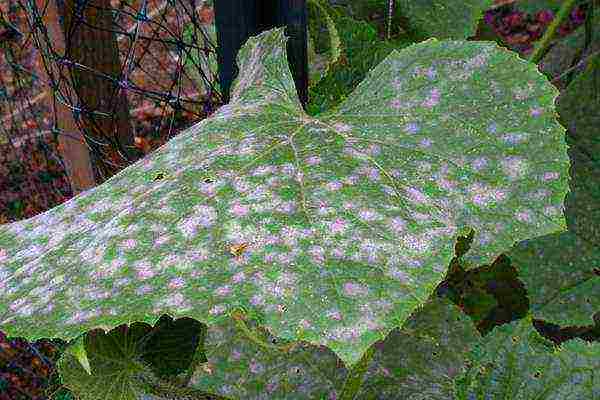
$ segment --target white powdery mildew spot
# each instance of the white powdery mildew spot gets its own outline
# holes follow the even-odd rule
[[[333,207],[328,207],[327,203],[319,199],[318,203],[319,203],[317,207],[316,214],[320,216],[326,216],[330,214],[336,214],[337,210]]]
[[[395,266],[388,269],[388,272],[386,272],[386,275],[394,279],[396,279],[406,285],[412,285],[414,281],[413,277],[404,270],[406,266],[396,267]]]
[[[447,165],[443,165],[437,177],[437,182],[438,186],[446,190],[447,191],[451,191],[456,187],[456,183],[450,180],[446,179],[448,167]]]
[[[235,217],[242,217],[246,216],[249,212],[249,208],[247,205],[243,205],[236,201],[233,206],[230,210],[230,213]]]
[[[215,296],[224,297],[228,296],[230,295],[232,290],[230,286],[229,285],[225,285],[218,288],[216,288],[214,292]]]
[[[426,139],[422,139],[419,143],[419,147],[423,148],[427,148],[431,147],[432,143],[433,143],[431,139],[427,138]]]
[[[428,172],[432,169],[432,165],[430,162],[422,161],[417,161],[416,164],[418,170],[422,170],[424,172]]]
[[[430,215],[417,212],[413,212],[412,215],[412,217],[416,220],[421,222],[426,221],[431,221],[431,217]]]
[[[407,79],[403,77],[406,76],[403,74],[399,76],[396,76],[392,82],[392,86],[398,91],[400,91],[406,80]]]
[[[241,271],[233,275],[231,279],[232,283],[237,284],[246,281],[246,275],[244,271]]]
[[[423,194],[419,189],[411,187],[409,187],[405,189],[407,193],[409,200],[420,205],[428,204],[429,200],[429,197]]]
[[[107,278],[113,276],[125,263],[124,259],[116,258],[111,261],[111,264],[102,264],[93,272],[89,275],[94,279],[98,279]]]
[[[331,250],[331,257],[339,259],[344,259],[345,257],[345,253],[343,249],[338,247],[337,247]]]
[[[506,199],[506,192],[481,183],[476,183],[469,186],[467,190],[473,203],[480,207],[484,207],[496,202],[502,201]]]
[[[151,285],[145,284],[136,289],[136,294],[141,295],[145,295],[153,291],[153,289]],[[115,289],[125,286],[131,283],[131,279],[126,277],[115,280],[114,283]]]
[[[325,186],[327,190],[332,191],[336,191],[343,187],[343,183],[338,180],[333,180],[335,181],[328,182]]]
[[[380,328],[380,324],[374,321],[363,315],[362,314],[358,321],[354,325],[337,327],[332,331],[326,333],[326,337],[330,340],[339,341],[349,341],[353,343],[361,336],[367,331],[376,330]]]
[[[311,165],[311,166],[320,164],[322,160],[321,159],[319,156],[313,156],[306,158],[305,162],[307,165]]]
[[[290,247],[296,247],[298,242],[299,233],[300,233],[299,229],[294,227],[286,227],[288,226],[281,228],[280,234],[282,239],[282,243]]]
[[[29,302],[30,300],[22,298],[18,299],[11,303],[9,307],[11,311],[12,311],[22,316],[30,316],[33,312],[33,307]]]
[[[508,144],[510,144],[515,145],[521,143],[527,139],[528,135],[528,134],[520,132],[516,133],[508,133],[502,136],[500,138]]]
[[[339,132],[347,132],[353,129],[352,128],[350,125],[343,123],[338,122],[333,125],[336,131]]]
[[[169,267],[177,264],[180,260],[180,256],[176,254],[172,253],[168,254],[166,254],[164,258],[158,262],[158,267],[163,270]]]
[[[429,67],[426,72],[427,77],[432,80],[434,80],[437,76],[437,72],[435,68],[433,67]]]
[[[361,257],[366,257],[369,264],[377,263],[382,256],[379,251],[385,246],[375,241],[370,239],[366,239],[361,242],[359,248]]]
[[[156,275],[157,272],[153,269],[152,265],[147,261],[146,260],[142,260],[140,261],[136,261],[134,264],[134,268],[137,272],[137,278],[141,280],[149,279],[150,278]]]
[[[168,295],[169,296],[154,302],[153,313],[161,313],[161,309],[164,309],[165,306],[175,309],[179,312],[191,311],[192,307],[191,305],[180,292]]]
[[[439,89],[435,88],[433,88],[430,92],[427,98],[421,105],[424,107],[431,108],[436,105],[439,104],[440,94],[440,93]]]
[[[276,211],[280,213],[284,213],[290,215],[296,212],[297,206],[297,205],[294,201],[290,200],[291,201],[282,202],[278,204]]]
[[[516,212],[515,215],[516,219],[522,222],[531,223],[533,220],[533,213],[529,210],[524,210],[522,211]]]
[[[135,239],[131,238],[122,242],[120,247],[124,249],[128,249],[129,250],[133,249],[137,246],[137,242]]]
[[[202,247],[198,248],[196,248],[192,250],[187,251],[184,256],[184,257],[192,262],[198,262],[205,261],[209,259],[210,253],[206,248]]]
[[[82,311],[77,311],[74,315],[73,313],[72,317],[65,321],[64,323],[68,325],[79,325],[84,323],[95,316],[97,316],[98,312],[96,311],[89,310],[84,310]]]
[[[357,174],[365,176],[371,181],[373,182],[377,182],[381,180],[380,173],[378,169],[373,167],[367,166],[362,166],[357,169]]]
[[[425,68],[420,66],[415,66],[412,70],[410,74],[410,77],[414,79],[422,76],[425,76]]]
[[[334,310],[329,310],[326,312],[326,316],[331,319],[335,320],[339,320],[338,321],[342,319],[342,316],[338,309]]]
[[[562,207],[552,206],[546,206],[544,209],[544,215],[545,215],[549,217],[553,217],[561,214],[562,212]]]
[[[197,205],[193,208],[193,214],[192,214],[199,224],[204,227],[207,228],[211,227],[215,222],[217,218],[217,213],[213,206]]]
[[[96,286],[89,286],[85,288],[84,292],[85,298],[93,299],[96,300],[100,300],[108,298],[112,295],[109,291],[95,287]]]
[[[527,87],[517,87],[512,89],[513,94],[515,99],[521,101],[526,100],[533,91],[534,88],[532,83],[528,83]]]
[[[391,99],[389,107],[395,110],[401,110],[407,108],[407,105],[403,100],[396,98],[392,100]]]
[[[277,172],[277,167],[275,166],[269,165],[267,166],[260,166],[254,169],[250,174],[252,176],[260,176],[268,174],[272,174]]]
[[[479,157],[474,160],[473,160],[471,164],[474,169],[478,171],[479,171],[484,168],[488,165],[488,159],[484,157]]]
[[[477,237],[476,242],[480,245],[486,245],[492,241],[492,237],[491,233],[487,232],[481,232]]]
[[[368,148],[366,152],[366,153],[371,155],[372,156],[378,156],[381,152],[381,146],[376,144],[370,144]]]
[[[370,209],[364,209],[359,211],[358,215],[360,219],[366,222],[370,222],[383,219],[383,216],[375,211]]]
[[[396,233],[398,233],[403,232],[406,226],[406,221],[400,217],[394,217],[386,224]]]
[[[560,176],[561,175],[557,172],[545,172],[542,176],[542,180],[545,181],[555,180],[559,178]]]
[[[59,225],[55,233],[54,231],[47,245],[49,248],[53,248],[60,244],[61,241],[66,237],[68,233],[68,229],[62,229],[62,225]],[[0,258],[0,262],[2,261]]]
[[[415,134],[419,132],[420,130],[420,126],[416,123],[409,123],[405,125],[404,130],[407,133],[411,134]]]
[[[543,111],[543,109],[538,107],[534,107],[536,108],[530,108],[529,112],[531,117],[537,117],[541,115]]]
[[[93,264],[99,264],[102,260],[104,257],[106,249],[101,247],[89,247],[89,248],[85,250],[81,254],[82,257],[87,260]],[[98,243],[99,244],[96,245],[101,246],[103,245]]]
[[[195,234],[197,230],[198,223],[197,218],[191,217],[186,219],[180,220],[182,221],[177,224],[177,228],[182,232],[183,236],[187,239],[191,239]]]
[[[226,312],[227,307],[225,305],[219,304],[221,305],[216,305],[212,307],[209,311],[209,314],[214,315],[216,315],[223,314],[225,310]]]
[[[502,167],[505,173],[512,179],[518,179],[524,176],[528,173],[528,162],[520,157],[512,156],[511,157],[507,157],[501,160]]]
[[[359,284],[351,282],[348,282],[344,284],[343,289],[343,293],[347,296],[366,296],[369,292],[368,288],[364,285]]]
[[[174,289],[178,289],[184,286],[185,286],[186,282],[183,278],[179,277],[178,277],[170,280],[167,286],[168,286],[168,288],[172,290]]]
[[[320,265],[324,263],[325,259],[324,254],[325,254],[325,250],[323,247],[314,245],[314,246],[309,247],[307,253],[311,255],[312,257],[312,261]]]
[[[407,248],[414,253],[421,254],[425,253],[431,247],[431,243],[429,241],[427,237],[408,234],[409,235],[402,235],[399,239],[402,243]]]
[[[344,233],[349,226],[349,225],[345,220],[341,218],[337,218],[336,220],[331,222],[327,221],[327,230],[333,234],[342,233]]]
[[[214,181],[212,182],[207,182],[204,180],[200,180],[197,184],[199,191],[204,195],[210,198],[211,197],[215,196],[216,192],[218,188],[218,183]]]

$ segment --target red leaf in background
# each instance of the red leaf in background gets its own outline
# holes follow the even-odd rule
[[[144,154],[148,154],[150,152],[151,148],[151,147],[147,138],[138,136],[135,136],[134,141],[135,148],[136,147],[144,152]]]

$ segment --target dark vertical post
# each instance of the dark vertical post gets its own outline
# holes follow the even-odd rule
[[[287,57],[300,101],[305,111],[308,98],[307,24],[307,17],[306,0],[216,0],[214,4],[217,39],[217,52],[219,68],[219,78],[224,102],[229,103],[231,86],[239,71],[236,61],[237,52],[250,36],[254,36],[264,31],[278,27],[285,26],[285,33],[289,38],[287,44]]]
[[[286,25],[285,33],[289,38],[287,45],[287,53],[288,61],[292,73],[299,98],[303,108],[306,112],[306,105],[308,101],[308,70],[307,47],[307,13],[306,0],[279,0],[278,26]]]

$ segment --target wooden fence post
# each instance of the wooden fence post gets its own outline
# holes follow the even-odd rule
[[[65,166],[67,176],[71,185],[72,191],[75,196],[80,193],[96,186],[96,183],[91,162],[89,151],[82,134],[74,119],[71,109],[56,100],[56,118],[57,128],[66,131],[68,135],[58,134],[59,150]],[[36,0],[37,9],[42,13],[43,23],[48,35],[49,42],[58,54],[64,55],[65,49],[64,35],[59,22],[59,13],[57,9],[55,0]],[[58,87],[62,93],[67,93],[67,82],[61,81],[56,62],[47,58],[46,62],[54,77],[58,82]],[[45,40],[40,40],[38,44],[39,56],[43,57],[42,48],[48,56],[52,54],[49,48],[47,48]],[[38,72],[43,80],[47,82],[51,81],[44,67]],[[53,96],[46,96],[45,100],[49,110],[53,110]],[[42,33],[38,31],[39,36]]]

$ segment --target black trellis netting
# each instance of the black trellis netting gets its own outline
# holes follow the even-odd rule
[[[0,224],[31,217],[73,197],[62,156],[58,149],[60,135],[75,137],[82,134],[88,147],[95,180],[99,184],[110,177],[98,165],[103,162],[113,165],[115,174],[147,153],[121,143],[117,136],[117,101],[125,96],[128,100],[127,117],[135,136],[156,148],[182,129],[210,114],[222,102],[217,83],[218,73],[208,77],[196,62],[197,58],[188,58],[192,52],[206,58],[212,53],[216,58],[216,43],[207,34],[207,27],[213,22],[205,19],[212,9],[212,1],[188,0],[7,0],[0,5],[2,13],[0,21],[0,122]],[[114,33],[118,46],[120,74],[108,75],[70,58],[69,50],[74,32],[81,25],[89,29]],[[65,12],[65,2],[73,3],[71,31],[64,32],[65,18],[59,14],[59,22],[64,34],[66,50],[61,54],[56,48],[46,29],[51,22],[46,15],[49,1],[53,1],[58,11]],[[114,90],[108,110],[88,104],[78,90],[84,85],[97,83],[111,82]],[[62,103],[71,110],[79,132],[69,132],[59,128],[57,121],[57,108]],[[114,30],[96,26],[88,20],[86,9],[111,11]],[[198,72],[194,78],[188,75],[189,69],[181,66],[184,59]],[[109,119],[112,130],[104,128],[98,123],[102,118]],[[191,31],[191,41],[183,38],[184,26]],[[110,158],[108,149],[112,149],[121,159]],[[208,43],[205,49],[196,43]]]

